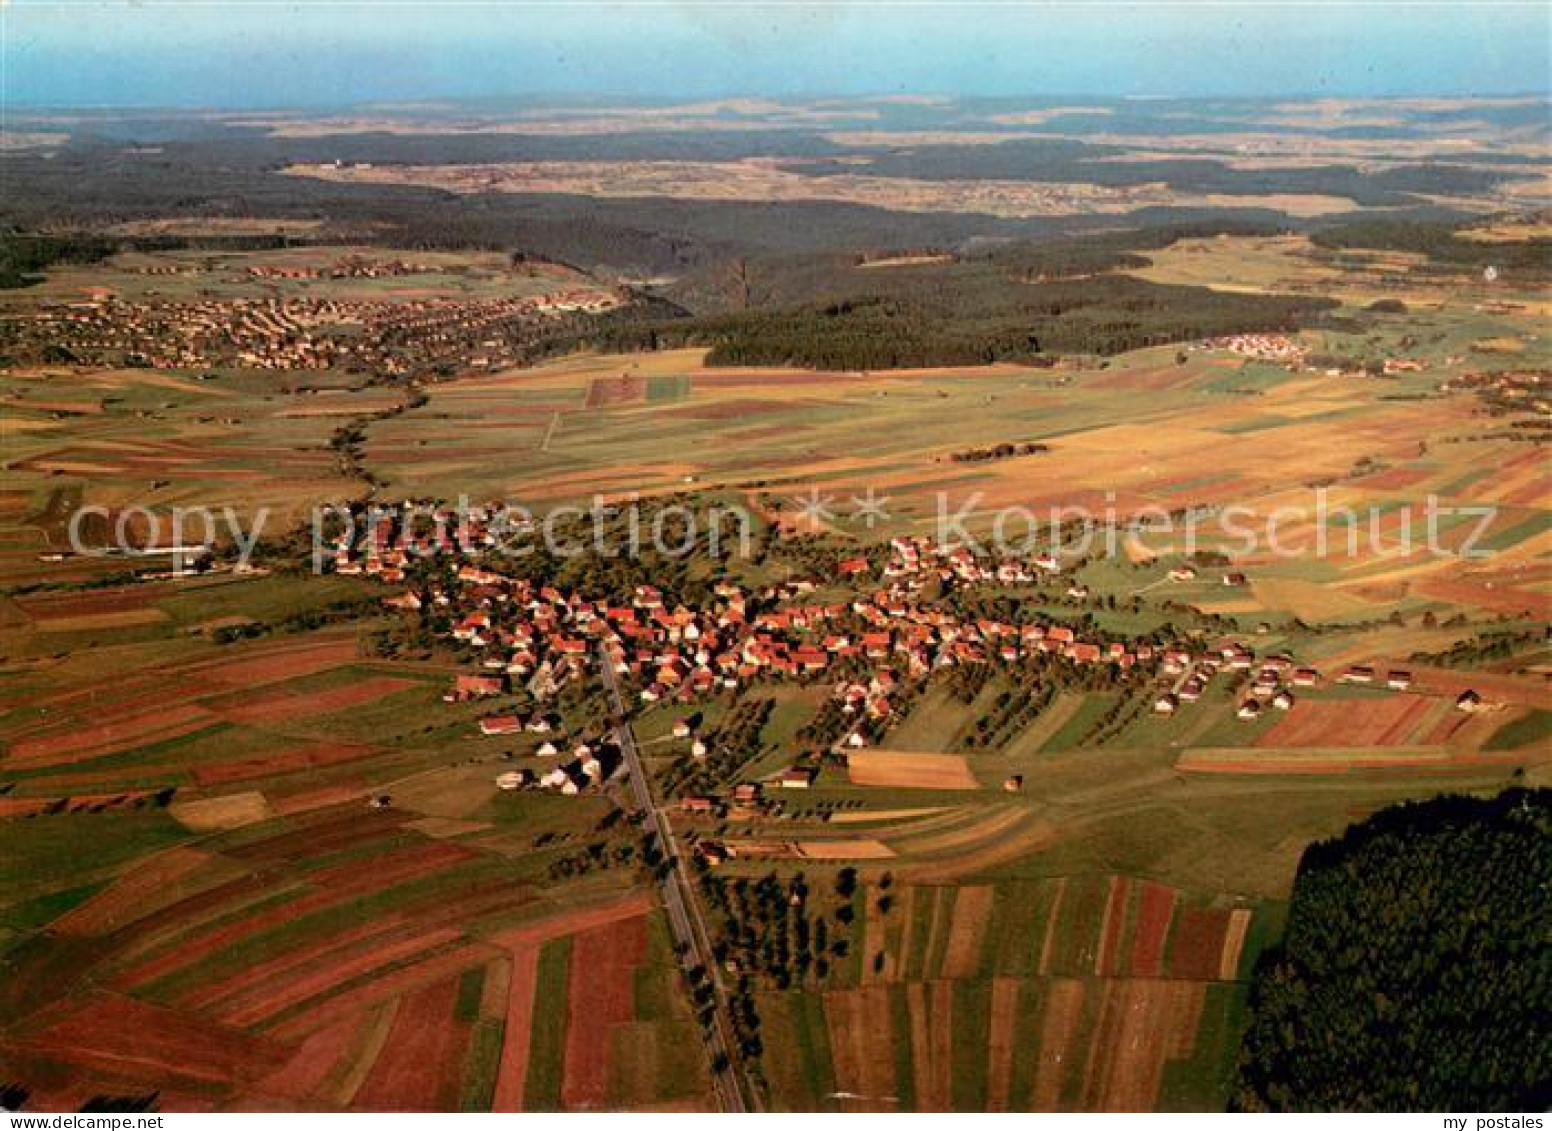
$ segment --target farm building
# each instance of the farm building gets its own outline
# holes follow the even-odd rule
[[[506,688],[504,678],[497,676],[475,675],[460,675],[455,678],[454,687],[450,697],[453,701],[465,701],[470,699],[491,697],[503,694]]]
[[[775,779],[779,787],[787,789],[807,789],[812,786],[816,773],[812,768],[804,767],[792,767],[781,771]]]

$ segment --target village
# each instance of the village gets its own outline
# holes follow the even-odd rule
[[[1466,390],[1474,391],[1493,410],[1500,412],[1532,411],[1542,418],[1535,429],[1522,425],[1527,440],[1534,439],[1543,431],[1548,417],[1552,417],[1552,373],[1544,369],[1519,369],[1500,372],[1471,372],[1450,378],[1440,387],[1447,392]]]
[[[372,259],[359,255],[346,255],[327,265],[254,264],[245,269],[250,278],[266,280],[377,279],[443,273],[443,268],[431,263],[407,261],[397,257],[385,260]]]
[[[1246,333],[1205,339],[1196,347],[1205,350],[1222,350],[1250,359],[1291,363],[1296,365],[1302,362],[1308,353],[1308,348],[1294,338],[1283,334]]]
[[[727,797],[692,794],[679,799],[686,812],[703,813],[760,805],[763,789],[810,789],[826,761],[844,766],[847,753],[877,746],[899,719],[901,701],[932,674],[988,663],[1009,668],[1039,659],[1076,671],[1103,669],[1153,688],[1151,712],[1164,717],[1203,697],[1214,679],[1226,679],[1237,719],[1252,722],[1268,711],[1289,711],[1302,691],[1322,683],[1323,674],[1286,653],[1260,655],[1241,639],[1125,640],[1049,620],[963,619],[944,607],[943,593],[978,587],[1020,587],[1065,581],[1066,564],[1052,554],[990,562],[963,546],[943,546],[921,537],[894,537],[882,565],[863,555],[840,560],[835,571],[850,595],[806,577],[755,588],[719,580],[702,608],[670,601],[656,586],[640,585],[612,600],[563,590],[477,564],[494,540],[486,511],[476,508],[454,535],[442,523],[436,536],[412,536],[392,517],[378,516],[359,539],[342,536],[331,559],[334,571],[408,586],[385,603],[404,614],[436,616],[449,643],[471,650],[482,670],[456,675],[443,700],[461,703],[519,698],[528,707],[489,714],[475,724],[482,739],[532,734],[542,740],[533,754],[555,762],[545,773],[509,770],[495,780],[503,791],[533,787],[573,794],[600,787],[619,765],[619,751],[593,736],[573,741],[553,703],[563,688],[584,682],[605,661],[644,707],[682,704],[686,713],[675,721],[671,739],[694,762],[704,763],[712,752],[697,726],[692,704],[754,686],[781,682],[826,683],[842,721],[834,739],[804,751],[766,781],[729,783]],[[1407,691],[1410,673],[1355,665],[1339,674],[1338,682]],[[419,564],[445,555],[463,558],[449,584],[418,584]],[[1243,573],[1225,572],[1224,585],[1245,585]],[[1175,581],[1196,576],[1184,565],[1168,575]],[[1469,712],[1481,703],[1463,697],[1456,707]],[[1086,597],[1087,588],[1071,582],[1066,593]]]
[[[100,295],[78,301],[48,302],[0,321],[0,346],[17,361],[103,365],[135,365],[178,370],[195,370],[227,365],[266,371],[368,370],[386,377],[414,376],[440,365],[481,370],[512,363],[536,326],[573,315],[602,313],[624,304],[618,295],[593,289],[570,288],[541,295],[468,299],[357,300],[309,296],[147,301]],[[326,268],[252,268],[263,278],[307,277]]]

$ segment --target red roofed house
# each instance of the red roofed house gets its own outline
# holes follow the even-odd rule
[[[460,675],[455,678],[453,695],[455,699],[462,700],[500,695],[505,692],[505,680],[498,676],[474,675]]]

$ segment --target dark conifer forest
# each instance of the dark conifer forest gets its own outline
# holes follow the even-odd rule
[[[1285,939],[1258,964],[1241,1058],[1237,1108],[1255,1111],[1545,1111],[1552,1095],[1552,791],[1513,789],[1489,800],[1452,796],[1387,809],[1306,852],[1296,878]]]

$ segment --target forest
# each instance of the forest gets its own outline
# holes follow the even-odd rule
[[[1016,139],[979,147],[949,144],[897,148],[865,158],[820,158],[794,167],[810,175],[846,174],[933,180],[977,179],[1088,183],[1117,188],[1161,181],[1180,191],[1245,195],[1269,193],[1307,193],[1346,197],[1365,207],[1390,207],[1420,204],[1422,195],[1470,194],[1489,190],[1503,182],[1526,175],[1512,167],[1490,170],[1440,163],[1417,163],[1373,171],[1339,163],[1265,169],[1238,168],[1221,161],[1197,158],[1130,160],[1124,148],[1063,139]]]
[[[890,293],[689,320],[612,322],[591,335],[586,343],[606,350],[709,346],[709,364],[790,365],[841,371],[1033,361],[1059,354],[1111,355],[1132,349],[1251,331],[1290,331],[1317,321],[1336,304],[1324,298],[1235,294],[1198,287],[1156,284],[1126,276],[1113,275],[1025,284],[985,265],[953,264],[942,270],[917,272],[913,287]]]
[[[711,364],[802,366],[842,371],[1037,361],[1065,354],[1113,355],[1127,350],[1241,332],[1294,330],[1320,320],[1337,304],[1322,297],[1243,294],[1192,286],[1159,284],[1112,272],[1144,262],[1140,254],[1188,238],[1225,234],[1271,234],[1278,225],[1223,217],[1215,221],[1179,222],[1044,240],[984,240],[935,262],[881,270],[861,268],[856,252],[745,258],[695,275],[664,291],[659,305],[618,312],[546,348],[622,350],[707,346]]]
[[[1427,256],[1431,263],[1446,269],[1494,267],[1499,273],[1508,273],[1524,281],[1552,279],[1552,239],[1538,238],[1508,242],[1494,242],[1470,239],[1460,235],[1464,226],[1457,222],[1408,221],[1388,219],[1356,219],[1315,233],[1311,237],[1315,245],[1336,251],[1355,249],[1406,252]]]
[[[1390,808],[1307,850],[1297,873],[1284,940],[1259,961],[1252,987],[1235,1107],[1250,1111],[1545,1111],[1552,1100],[1552,952],[1546,931],[1552,920],[1552,790],[1513,789],[1487,800],[1455,795]]]
[[[57,263],[97,263],[109,256],[117,249],[114,241],[102,237],[82,235],[60,236],[0,234],[0,289],[13,289],[31,286],[42,280],[42,271]]]

